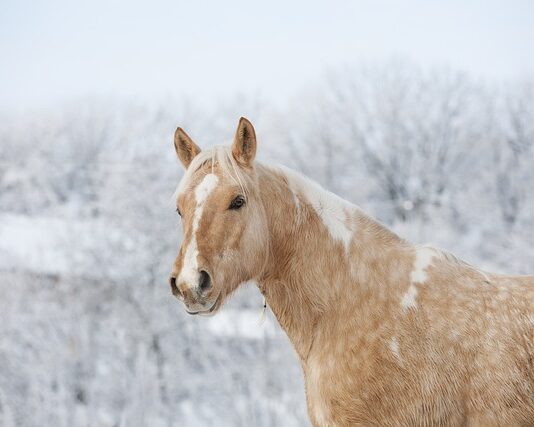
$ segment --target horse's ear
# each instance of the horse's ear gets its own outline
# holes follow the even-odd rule
[[[192,140],[185,132],[182,128],[178,127],[176,130],[174,138],[174,144],[177,155],[179,159],[186,169],[194,158],[201,150]]]
[[[257,145],[255,131],[253,126],[250,121],[241,116],[232,147],[232,155],[238,163],[244,166],[250,166],[255,158]]]

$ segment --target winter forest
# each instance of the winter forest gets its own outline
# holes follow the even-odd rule
[[[188,316],[170,291],[167,278],[180,243],[180,224],[172,196],[183,171],[173,149],[173,132],[179,124],[202,147],[231,142],[239,116],[247,116],[257,128],[259,160],[292,167],[357,205],[412,242],[435,244],[486,270],[521,274],[534,272],[534,80],[482,81],[450,68],[421,68],[409,62],[393,61],[379,65],[338,68],[302,88],[296,98],[278,105],[252,95],[240,95],[205,106],[188,97],[148,103],[117,98],[87,97],[24,115],[3,113],[0,122],[0,426],[162,426],[240,426],[275,427],[308,426],[301,370],[290,344],[269,311],[261,322],[262,298],[253,283],[240,290],[218,315],[209,319]]]

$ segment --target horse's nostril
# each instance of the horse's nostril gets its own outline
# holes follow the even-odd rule
[[[202,270],[200,272],[199,287],[201,291],[205,291],[211,287],[211,279],[209,275],[206,271]]]
[[[170,277],[169,278],[169,283],[171,287],[172,293],[175,295],[180,294],[179,290],[176,285],[176,278],[172,276]]]

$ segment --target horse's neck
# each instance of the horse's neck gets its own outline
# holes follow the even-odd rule
[[[317,327],[325,318],[336,316],[342,304],[346,309],[348,304],[356,305],[363,293],[369,298],[369,283],[360,283],[371,278],[373,268],[369,264],[386,262],[391,257],[381,255],[391,252],[392,248],[401,247],[405,244],[395,235],[367,216],[356,207],[323,190],[291,172],[259,167],[259,183],[268,219],[271,239],[269,259],[265,270],[258,281],[258,285],[273,312],[291,340],[300,357],[306,359]]]

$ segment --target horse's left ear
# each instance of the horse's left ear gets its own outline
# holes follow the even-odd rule
[[[232,147],[232,155],[238,163],[244,166],[251,166],[256,154],[256,137],[254,127],[248,119],[241,117],[238,126]]]

